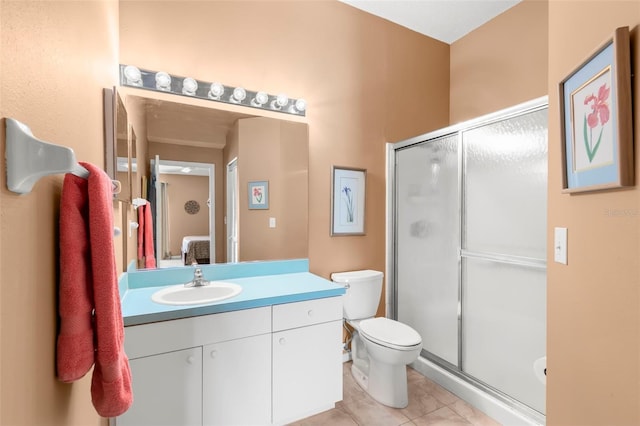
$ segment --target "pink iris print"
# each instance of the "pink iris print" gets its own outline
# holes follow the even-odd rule
[[[253,196],[257,203],[261,203],[263,194],[262,193],[262,188],[258,187],[254,187],[253,190]]]
[[[592,112],[585,116],[584,123],[584,141],[588,157],[591,163],[596,154],[601,142],[604,125],[610,120],[610,112],[608,102],[610,91],[605,82],[599,89],[597,96],[591,94],[584,99],[584,105],[590,105]],[[600,125],[601,127],[597,141],[594,146],[593,133],[594,129]]]

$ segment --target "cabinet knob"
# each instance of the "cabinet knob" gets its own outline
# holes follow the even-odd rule
[[[308,316],[311,317],[314,315],[314,311],[313,310],[309,310],[308,312]]]
[[[280,345],[282,345],[286,344],[286,339],[284,338],[280,338],[279,341]]]
[[[193,355],[189,355],[186,360],[187,364],[192,365],[193,365],[194,361],[195,361],[195,357]]]
[[[212,350],[210,353],[210,357],[212,358],[216,358],[217,354],[217,350]]]

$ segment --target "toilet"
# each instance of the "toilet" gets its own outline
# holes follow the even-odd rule
[[[408,404],[406,365],[416,360],[422,348],[422,338],[414,329],[403,323],[383,317],[375,317],[381,294],[383,277],[383,272],[371,270],[348,271],[331,274],[332,281],[346,287],[343,308],[343,318],[354,330],[351,346],[352,366],[352,374],[357,383],[375,400],[390,407],[405,408]]]

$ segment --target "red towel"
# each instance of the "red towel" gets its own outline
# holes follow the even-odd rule
[[[146,205],[138,207],[138,219],[137,240],[137,259],[142,261],[144,257],[144,221],[145,219],[144,208]]]
[[[144,268],[156,268],[156,261],[154,255],[153,232],[153,223],[150,204],[148,203],[138,207],[138,259],[141,260],[144,258]]]
[[[144,208],[144,248],[145,264],[145,268],[156,268],[156,261],[154,255],[153,232],[153,224],[151,211],[151,207],[149,203],[148,203],[141,207]]]
[[[94,334],[92,326],[93,297],[92,290],[88,283],[91,277],[88,229],[86,219],[88,215],[87,192],[88,180],[66,173],[61,198],[60,231],[60,270],[59,303],[60,328],[57,340],[57,374],[60,381],[72,382],[81,378],[88,372],[94,363]]]
[[[91,173],[86,182],[68,173],[65,177],[62,196],[60,237],[61,245],[61,276],[59,306],[61,324],[57,348],[58,352],[57,361],[58,377],[63,381],[73,381],[83,376],[94,362],[91,390],[93,406],[102,417],[113,417],[123,414],[132,404],[131,377],[128,360],[124,351],[124,331],[118,287],[113,235],[113,213],[111,180],[101,168],[88,163],[80,163]],[[87,356],[89,349],[87,334],[92,334],[91,345],[92,357]],[[72,352],[80,348],[78,356]]]

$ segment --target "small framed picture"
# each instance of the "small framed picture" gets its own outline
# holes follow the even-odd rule
[[[334,166],[332,169],[332,188],[331,207],[332,211],[331,220],[331,236],[359,235],[365,235],[364,221],[365,219],[365,199],[366,177],[366,169],[360,169]]]
[[[559,86],[560,95],[561,131],[563,167],[563,192],[569,193],[593,191],[630,186],[634,186],[634,171],[630,55],[630,41],[628,27],[617,28],[611,37],[562,81]]]
[[[269,190],[268,181],[250,181],[248,184],[248,193],[249,209],[269,209]]]

